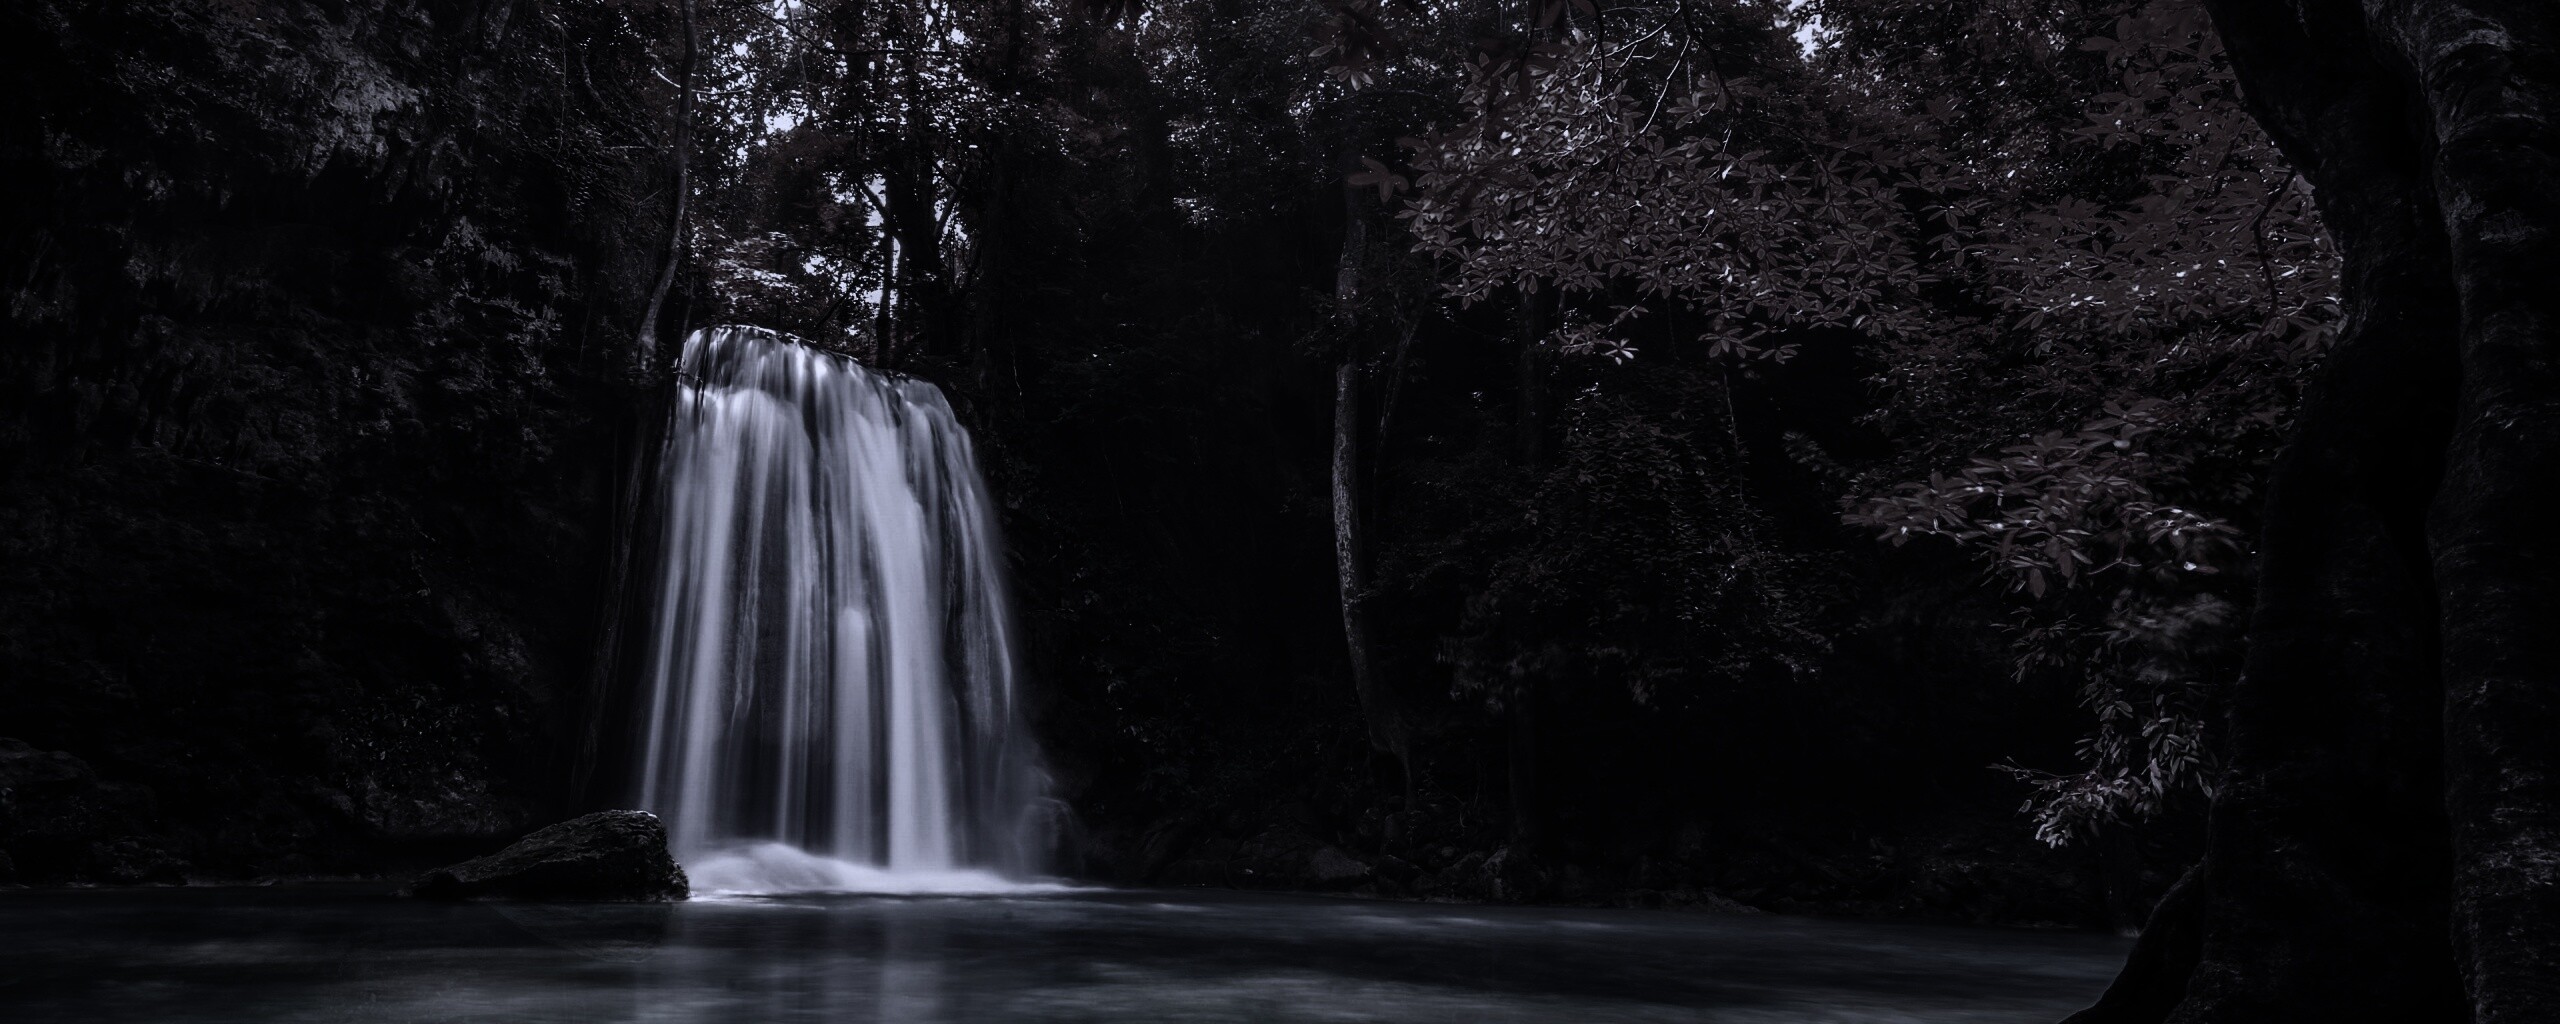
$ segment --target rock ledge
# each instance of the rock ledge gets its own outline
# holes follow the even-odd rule
[[[689,881],[668,850],[666,829],[654,814],[639,811],[621,810],[594,813],[540,829],[497,853],[421,874],[405,891],[409,895],[425,899],[458,900],[673,902],[689,898]]]

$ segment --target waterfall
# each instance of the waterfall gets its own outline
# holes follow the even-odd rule
[[[934,385],[877,372],[766,330],[730,327],[695,332],[685,341],[659,488],[660,538],[642,712],[640,806],[659,813],[699,889],[963,889],[1035,868],[1047,812],[1037,751],[1021,725],[1001,548],[969,438]]]

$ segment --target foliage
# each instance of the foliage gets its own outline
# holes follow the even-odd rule
[[[2236,609],[2211,593],[2164,597],[2126,589],[2094,630],[2066,618],[2020,629],[2020,670],[2046,670],[2080,679],[2080,701],[2097,719],[2097,730],[2079,743],[2080,771],[2060,774],[2005,764],[2002,769],[2033,788],[2024,809],[2034,814],[2038,839],[2060,846],[2101,823],[2159,816],[2187,791],[2209,798],[2214,788],[2208,721],[2218,674],[2215,662],[2229,659]]]
[[[861,353],[881,366],[953,358],[961,298],[988,269],[979,258],[971,223],[1007,199],[1006,159],[1022,144],[1059,144],[1075,132],[1072,115],[1038,87],[1066,33],[1063,4],[995,4],[929,0],[872,4],[801,0],[704,0],[713,40],[703,96],[702,193],[708,213],[692,242],[709,300],[722,316],[766,323]]]
[[[1926,278],[1902,228],[1908,221],[1887,171],[1836,145],[1803,137],[1805,113],[1790,95],[1746,78],[1688,74],[1688,56],[1667,54],[1676,68],[1645,97],[1627,85],[1640,56],[1576,33],[1523,73],[1497,62],[1478,66],[1465,94],[1471,125],[1413,142],[1416,197],[1401,213],[1422,250],[1448,262],[1447,294],[1463,303],[1483,301],[1502,289],[1556,287],[1575,299],[1591,326],[1560,338],[1567,352],[1603,352],[1614,328],[1645,314],[1649,301],[1678,318],[1678,341],[1693,337],[1719,354],[1759,353],[1755,344],[1775,330],[1839,327],[1900,336],[1919,329],[1913,299]],[[1524,76],[1527,99],[1510,90]]]
[[[1936,107],[1921,137],[2000,157],[2006,167],[1950,165],[1964,176],[1945,192],[1949,230],[1979,232],[1965,252],[1990,329],[2018,368],[1991,381],[1959,338],[1929,339],[1895,352],[1887,375],[1899,398],[1888,417],[1981,416],[1983,393],[2017,393],[2002,417],[2024,436],[1959,470],[1892,485],[1852,506],[1845,519],[1896,542],[1934,534],[1975,550],[1995,579],[2042,599],[2027,637],[2081,634],[2099,639],[2075,652],[2098,731],[2084,745],[2085,772],[2041,779],[2033,809],[2041,836],[2057,843],[2108,820],[2155,814],[2163,785],[2209,784],[2210,753],[2193,740],[2210,687],[2165,696],[2152,668],[2181,648],[2228,651],[2236,616],[2200,615],[2178,630],[2131,628],[2125,609],[2204,601],[2205,577],[2248,565],[2248,514],[2306,373],[2335,330],[2336,265],[2303,185],[2241,109],[2229,68],[2199,4],[2164,0],[2141,5],[2048,6],[2027,36],[2062,42],[2084,24],[2096,30],[2023,66],[1978,67],[2012,89],[1959,96],[2077,96],[2077,107],[2037,116]],[[1886,17],[1863,28],[1848,3],[1823,8],[1854,40],[1906,26],[1893,17],[1918,5],[1876,5]],[[2022,9],[1987,8],[1975,28],[2016,30]],[[2057,666],[2050,652],[2021,647],[2021,669]],[[2101,590],[2083,599],[2057,591],[2086,579]],[[2196,658],[2200,679],[2230,670]],[[2078,419],[2060,430],[2021,417]],[[2119,700],[2124,692],[2152,692],[2151,701]]]
[[[1720,415],[1697,416],[1678,407],[1720,386],[1700,372],[1635,374],[1585,390],[1565,403],[1555,468],[1539,476],[1515,513],[1480,527],[1465,558],[1487,560],[1454,635],[1443,641],[1441,657],[1452,666],[1454,689],[1501,706],[1536,686],[1617,690],[1641,706],[1696,707],[1715,704],[1718,690],[1775,678],[1795,680],[1813,677],[1830,646],[1818,627],[1830,595],[1817,589],[1828,576],[1823,557],[1779,544]]]
[[[2214,574],[2241,551],[2240,533],[2231,523],[2158,499],[2159,489],[2177,484],[2178,463],[2193,457],[2178,451],[2156,458],[2143,442],[2157,431],[2165,402],[2142,398],[2129,407],[2107,405],[2102,416],[2069,435],[2052,431],[2002,449],[1997,457],[1979,457],[1952,475],[1932,474],[1927,480],[1900,484],[1890,493],[1872,497],[1843,515],[1849,525],[1877,528],[1884,540],[1898,546],[1916,537],[1941,537],[1976,551],[2014,588],[2039,599],[2089,573]]]
[[[2335,268],[2303,187],[2240,108],[2227,64],[2195,3],[2006,2],[1975,9],[1915,0],[1835,0],[1810,6],[1830,35],[1801,68],[1765,41],[1775,25],[1752,4],[1612,6],[1620,38],[1580,24],[1517,64],[1481,62],[1467,85],[1468,124],[1411,143],[1412,196],[1403,213],[1419,247],[1446,265],[1445,292],[1462,304],[1552,286],[1566,301],[1549,343],[1567,354],[1677,360],[1683,350],[1748,371],[1787,359],[1819,329],[1849,329],[1862,337],[1885,401],[1872,420],[1900,442],[1899,456],[1858,472],[1843,519],[1896,545],[1927,536],[1973,551],[1994,582],[2024,597],[2020,672],[2047,666],[2036,639],[2080,635],[2095,676],[2083,693],[2099,727],[2085,749],[2090,771],[2046,780],[2035,803],[2040,833],[2055,842],[2106,818],[2155,812],[2157,787],[2200,779],[2185,701],[2126,702],[2153,656],[2102,655],[2172,642],[2210,648],[2190,630],[2139,630],[2106,609],[2166,602],[2246,563],[2246,510],[2302,377],[2333,331]]]
[[[383,844],[519,830],[567,766],[547,763],[546,721],[570,716],[588,662],[621,428],[637,391],[626,374],[640,291],[654,269],[663,188],[668,10],[595,0],[529,5],[161,0],[108,4],[37,0],[0,9],[0,69],[13,97],[0,128],[0,162],[23,198],[0,213],[8,343],[0,348],[0,715],[10,736],[86,759],[107,780],[158,798],[150,826],[200,873],[358,871]]]

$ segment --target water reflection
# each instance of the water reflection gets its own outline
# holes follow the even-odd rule
[[[430,906],[362,892],[307,890],[0,892],[0,1020],[200,1023],[205,1022],[794,1022],[930,1024],[1001,1021],[1714,1021],[1718,1022],[2049,1021],[2095,997],[2121,958],[2123,941],[2105,936],[1651,912],[1426,906],[1212,893],[1079,892],[1032,898],[803,897],[665,906]]]
[[[948,994],[953,987],[946,968],[952,952],[945,940],[946,923],[928,908],[897,904],[872,907],[777,901],[686,916],[674,933],[674,955],[660,957],[636,975],[633,988],[642,996],[632,1020],[672,1024],[709,1020],[944,1021],[957,1019]]]
[[[665,904],[486,904],[480,906],[536,938],[588,959],[616,962],[636,962],[647,959],[666,943],[675,907]]]

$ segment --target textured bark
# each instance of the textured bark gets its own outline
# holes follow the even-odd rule
[[[2450,277],[2460,296],[2462,376],[2443,482],[2431,513],[2430,537],[2443,615],[2447,810],[2453,822],[2453,943],[2478,1024],[2560,1021],[2560,632],[2560,545],[2549,519],[2560,497],[2560,283],[2560,10],[2546,0],[2399,2],[2367,2],[2374,25],[2409,71],[2428,115],[2433,185],[2450,243]]]
[[[2190,971],[2175,950],[2189,925],[2166,906],[2115,989],[2076,1022],[2560,1020],[2553,955],[2554,747],[2560,728],[2550,624],[2560,600],[2540,511],[2560,496],[2551,447],[2560,441],[2560,375],[2551,368],[2555,209],[2551,15],[2536,3],[2215,0],[2212,6],[2253,112],[2313,185],[2344,262],[2346,324],[2305,406],[2296,438],[2272,475],[2247,671],[2229,699],[2228,773],[2214,802],[2206,862],[2190,884],[2196,951]]]
[[[2433,621],[2423,542],[2424,504],[2437,468],[2449,367],[2450,296],[2437,274],[2441,251],[2424,212],[2400,197],[2390,163],[2360,166],[2364,182],[2322,192],[2347,264],[2347,322],[2302,416],[2298,435],[2271,477],[2246,670],[2227,700],[2227,769],[2210,816],[2201,960],[2174,1020],[2435,1020],[2448,995],[2441,922],[2443,865]]]
[[[1332,520],[1336,560],[1336,574],[1349,664],[1355,689],[1364,712],[1371,744],[1380,751],[1398,750],[1399,745],[1392,717],[1386,713],[1377,690],[1365,612],[1365,562],[1358,493],[1359,374],[1356,362],[1346,359],[1335,368],[1335,405],[1331,468]]]
[[[1375,671],[1366,607],[1366,556],[1360,501],[1360,359],[1358,306],[1361,296],[1361,271],[1366,258],[1368,225],[1354,192],[1344,192],[1345,225],[1335,287],[1336,325],[1343,346],[1335,370],[1333,433],[1330,474],[1331,506],[1339,600],[1349,667],[1373,751],[1394,758],[1410,806],[1414,784],[1408,740],[1398,710],[1382,690]]]
[[[2259,117],[2313,184],[2345,265],[2346,324],[2303,414],[2299,434],[2271,480],[2257,604],[2246,671],[2229,704],[2230,771],[2211,817],[2200,965],[2173,1020],[2443,1020],[2455,1000],[2442,927],[2444,866],[2433,603],[2423,554],[2425,501],[2438,475],[2453,372],[2454,299],[2444,280],[2442,231],[2424,190],[2421,157],[2404,139],[2416,114],[2344,19],[2275,31],[2229,32]]]

